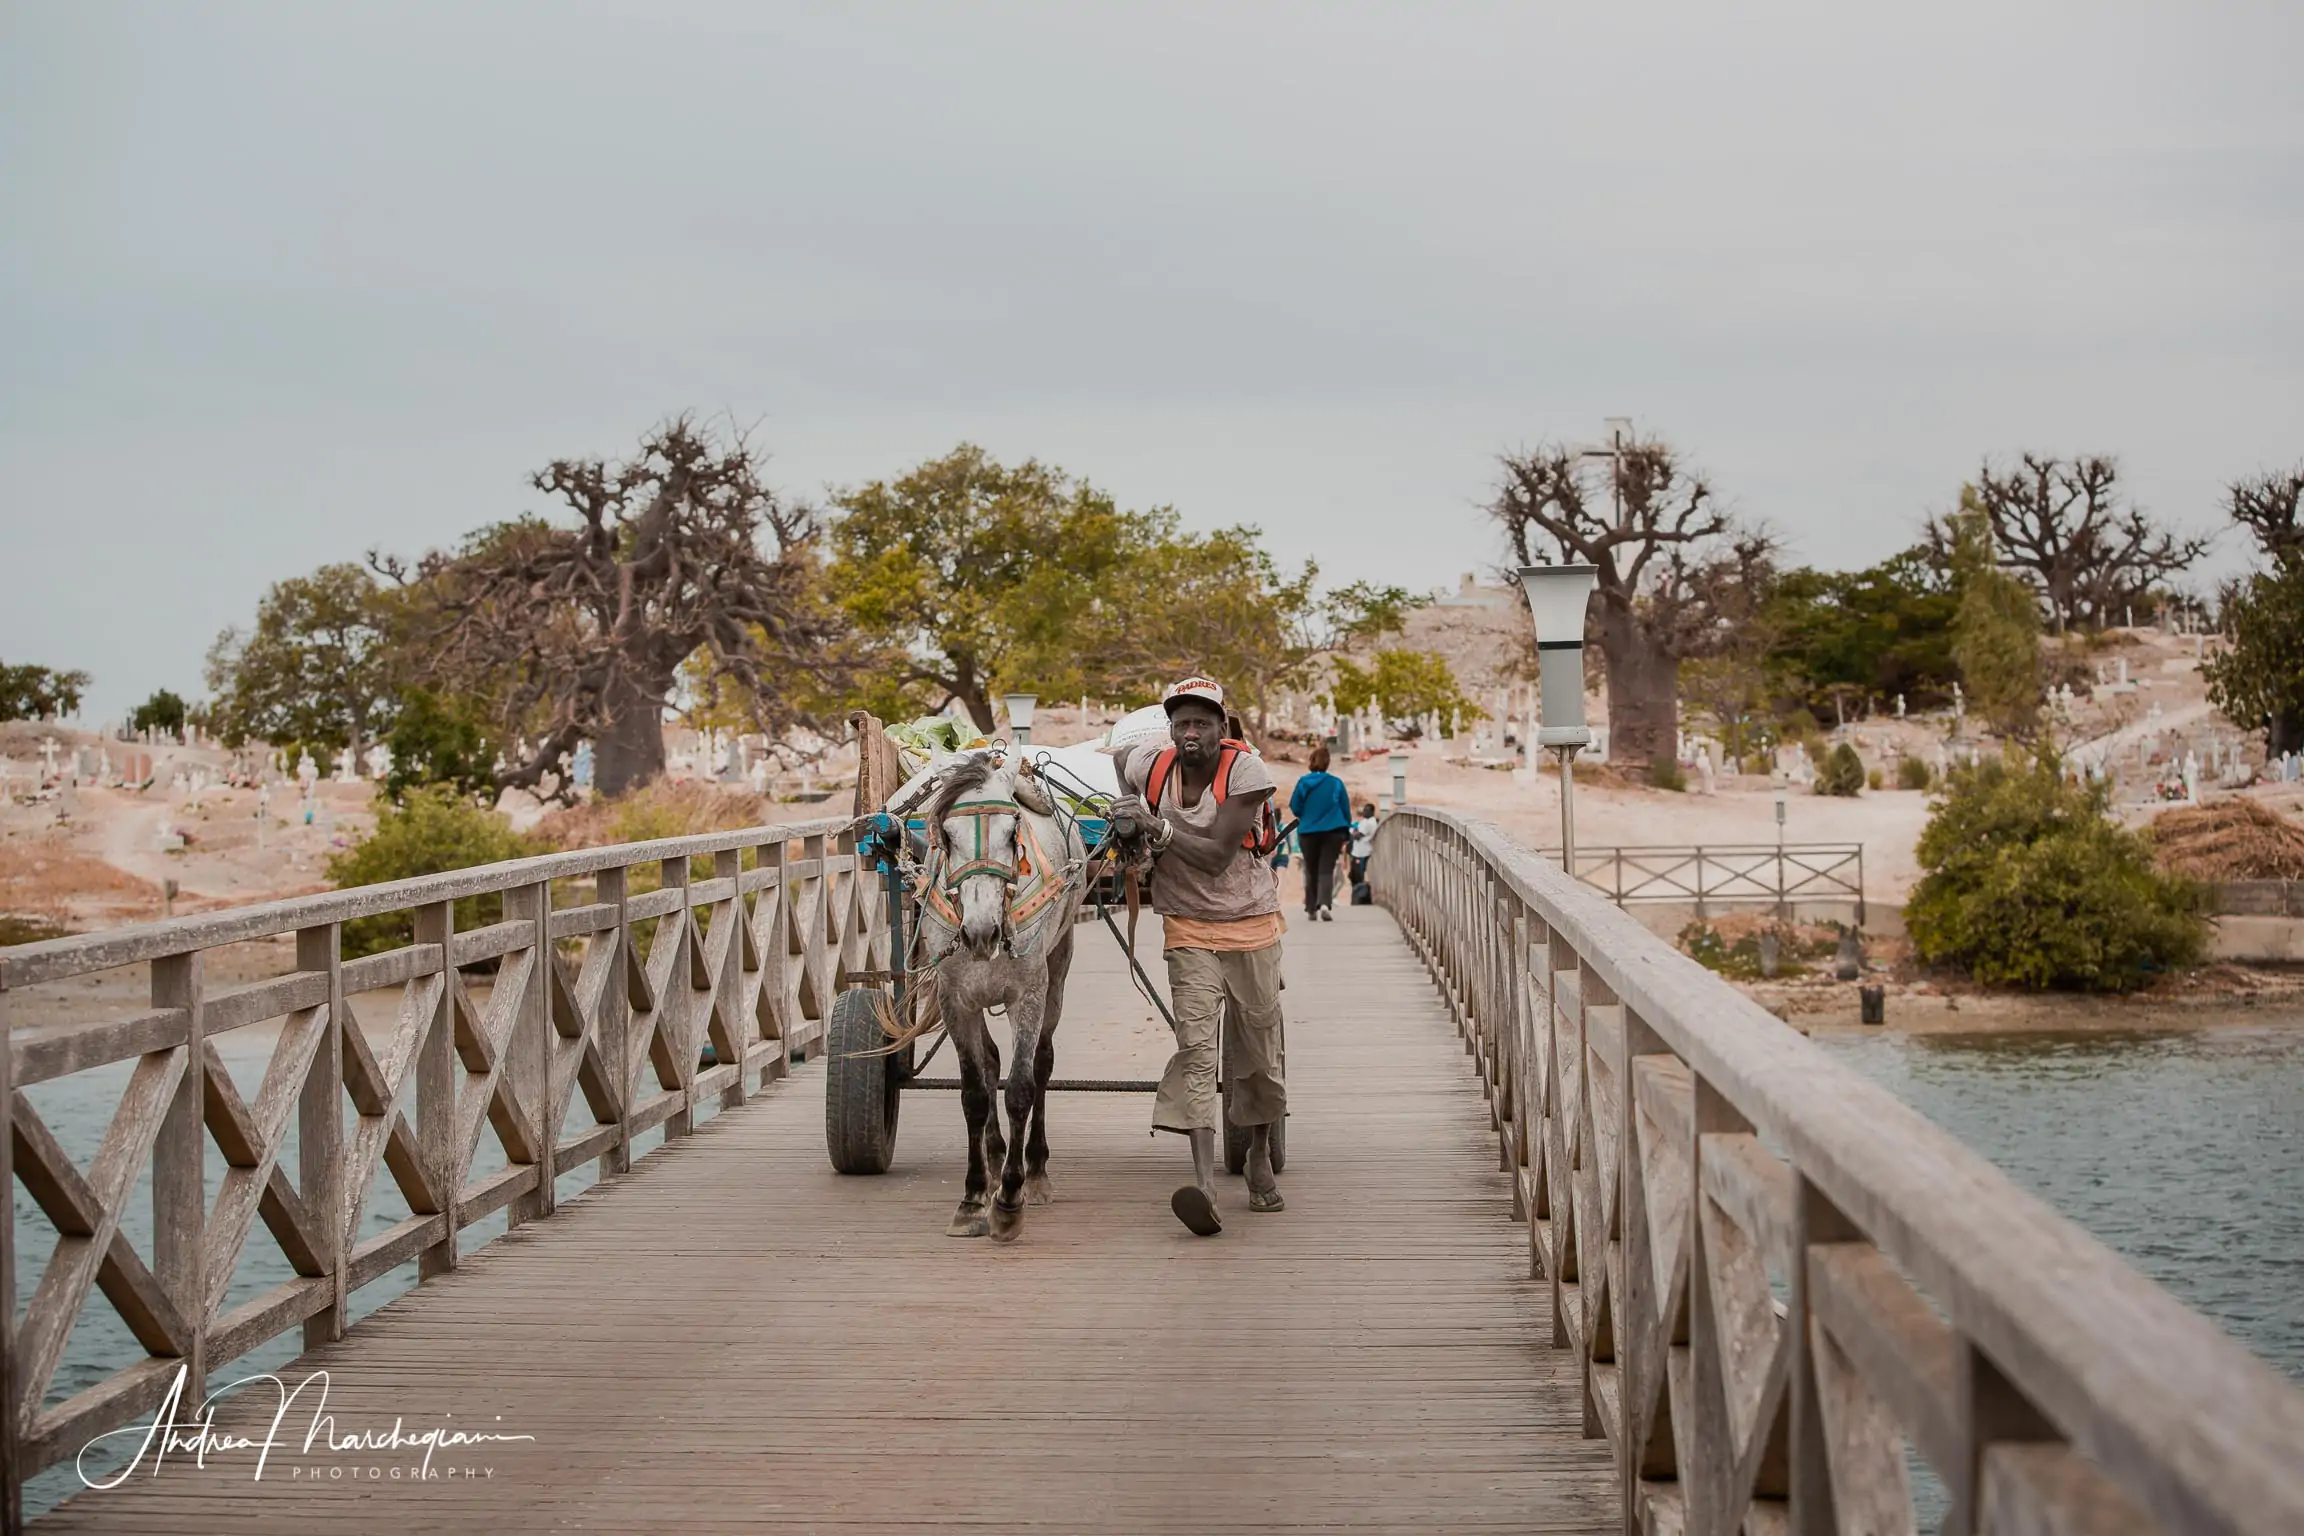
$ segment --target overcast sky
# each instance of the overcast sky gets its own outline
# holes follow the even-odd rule
[[[1597,434],[1618,413],[1690,450],[1729,498],[1818,564],[1862,564],[1900,547],[1987,453],[2112,451],[2152,511],[2207,527],[2224,479],[2304,457],[2304,4],[2247,4],[1532,4],[373,4],[183,5],[19,0],[0,25],[0,654],[95,673],[89,717],[116,715],[158,685],[198,693],[203,649],[275,580],[379,546],[410,553],[541,503],[523,477],[555,454],[617,454],[663,414],[690,407],[756,422],[778,484],[801,495],[899,470],[965,439],[1081,472],[1132,505],[1173,504],[1192,525],[1257,522],[1280,554],[1332,574],[1440,585],[1500,553],[1479,512],[1498,450]]]

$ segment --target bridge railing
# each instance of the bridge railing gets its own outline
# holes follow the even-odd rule
[[[1411,806],[1390,816],[1377,836],[1373,882],[1443,987],[1483,1079],[1536,1273],[1549,1280],[1554,1340],[1582,1361],[1587,1433],[1609,1440],[1621,1478],[1627,1532],[1911,1532],[1915,1527],[1908,1444],[1944,1482],[1948,1532],[2304,1532],[2304,1392],[1959,1142],[1488,824]]]
[[[24,1188],[59,1235],[17,1322],[15,1221],[0,1230],[0,1318],[7,1319],[5,1410],[0,1416],[9,1530],[18,1524],[22,1480],[78,1451],[92,1436],[151,1414],[184,1368],[189,1418],[208,1372],[295,1327],[309,1346],[342,1336],[355,1294],[414,1258],[419,1281],[457,1267],[461,1234],[499,1210],[513,1226],[553,1214],[555,1177],[595,1160],[604,1176],[630,1167],[634,1138],[659,1127],[669,1140],[689,1134],[700,1111],[737,1104],[821,1044],[840,974],[885,965],[886,912],[838,817],[551,855],[1,950],[0,1185]],[[126,1087],[90,1164],[76,1163],[24,1090],[127,1062]],[[149,1008],[115,1021],[26,1023],[9,1016],[11,998],[134,966],[149,970]],[[99,1290],[145,1355],[52,1402],[68,1339]],[[292,969],[229,989],[208,983],[203,959],[228,946],[294,935]],[[258,1090],[243,1094],[216,1043],[230,1032],[278,1023]],[[234,1302],[235,1278],[260,1219],[294,1277]],[[387,914],[410,914],[414,942],[346,959],[345,925]],[[394,1007],[389,1035],[372,1046],[350,1000],[383,995]],[[143,1183],[150,1187],[149,1256],[122,1229]],[[409,1212],[377,1231],[371,1196],[388,1176]],[[506,1163],[476,1172],[475,1153],[491,1128]],[[459,932],[458,909],[492,919]]]
[[[1692,905],[1700,918],[1713,906],[1771,904],[1784,911],[1797,904],[1852,903],[1859,928],[1865,923],[1863,844],[1781,843],[1777,844],[1730,844],[1579,846],[1575,856],[1577,878],[1619,905],[1666,903]],[[1561,850],[1545,847],[1536,850],[1557,864]]]

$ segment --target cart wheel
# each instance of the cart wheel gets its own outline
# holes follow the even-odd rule
[[[866,989],[852,989],[837,995],[827,1031],[825,1126],[829,1159],[837,1172],[854,1175],[886,1173],[891,1163],[897,1127],[902,1077],[899,1055],[861,1055],[887,1046],[874,993]]]
[[[1244,1175],[1250,1138],[1250,1129],[1233,1124],[1227,1111],[1222,1128],[1224,1163],[1229,1174]],[[1286,1164],[1285,1137],[1285,1118],[1271,1126],[1271,1155],[1274,1173],[1284,1172]]]

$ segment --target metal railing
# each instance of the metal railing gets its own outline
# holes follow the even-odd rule
[[[1554,1340],[1582,1362],[1586,1430],[1614,1450],[1628,1532],[1913,1532],[1915,1523],[1907,1443],[1941,1476],[1949,1501],[1945,1532],[2304,1532],[2304,1392],[1951,1136],[1488,824],[1413,806],[1393,813],[1377,835],[1373,882],[1443,989],[1481,1075],[1535,1273],[1547,1280]]]
[[[1863,844],[1794,843],[1790,844],[1734,844],[1579,846],[1576,852],[1576,877],[1620,906],[1647,903],[1692,904],[1699,919],[1715,906],[1771,905],[1783,912],[1796,903],[1853,902],[1858,927],[1866,923]],[[1561,850],[1555,847],[1536,850],[1557,864]]]
[[[55,1248],[17,1322],[15,1223],[0,1229],[0,1317],[6,1324],[0,1455],[7,1531],[20,1528],[22,1481],[107,1431],[153,1411],[182,1371],[196,1403],[209,1371],[298,1326],[308,1347],[342,1336],[354,1294],[414,1258],[419,1282],[457,1267],[460,1233],[501,1209],[514,1226],[553,1214],[556,1176],[596,1160],[604,1176],[630,1167],[634,1138],[660,1126],[668,1139],[688,1135],[700,1111],[737,1104],[821,1045],[841,975],[886,966],[886,913],[879,885],[858,872],[846,816],[534,858],[0,950],[0,1186],[20,1183],[59,1232]],[[89,1167],[76,1164],[23,1089],[115,1063],[133,1063],[119,1106]],[[150,1010],[114,1022],[17,1024],[7,1007],[24,990],[133,966],[149,967]],[[99,1291],[146,1353],[58,1403],[47,1401],[72,1330]],[[228,991],[206,985],[202,955],[227,945],[294,934],[293,969]],[[243,1096],[215,1045],[222,1034],[279,1021],[259,1090]],[[261,1219],[295,1276],[228,1307],[241,1257]],[[343,925],[386,913],[413,914],[414,943],[346,960]],[[396,988],[396,1021],[382,1049],[370,1046],[348,999]],[[148,1167],[152,1210],[150,1263],[127,1240],[121,1221]],[[381,1167],[405,1199],[410,1215],[362,1237]],[[457,902],[499,895],[502,920],[457,932]],[[500,1171],[475,1173],[475,1149],[492,1127],[507,1159]],[[482,1003],[464,973],[494,967]],[[206,1196],[212,1156],[224,1165],[213,1203]]]

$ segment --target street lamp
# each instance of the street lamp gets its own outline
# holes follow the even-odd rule
[[[1409,759],[1405,750],[1396,748],[1390,754],[1388,759],[1392,775],[1392,799],[1396,808],[1405,805],[1407,773]]]
[[[1563,864],[1573,880],[1574,854],[1572,758],[1591,739],[1584,717],[1583,645],[1588,602],[1597,585],[1597,568],[1592,564],[1523,567],[1517,572],[1530,607],[1539,653],[1540,722],[1536,743],[1557,752],[1561,763]]]
[[[1007,694],[1004,700],[1016,746],[1029,746],[1037,699],[1036,694],[1021,692]]]
[[[1777,915],[1780,922],[1787,917],[1786,899],[1785,838],[1788,788],[1784,778],[1779,772],[1773,792],[1778,854],[1776,865],[1776,877],[1778,890]]]

